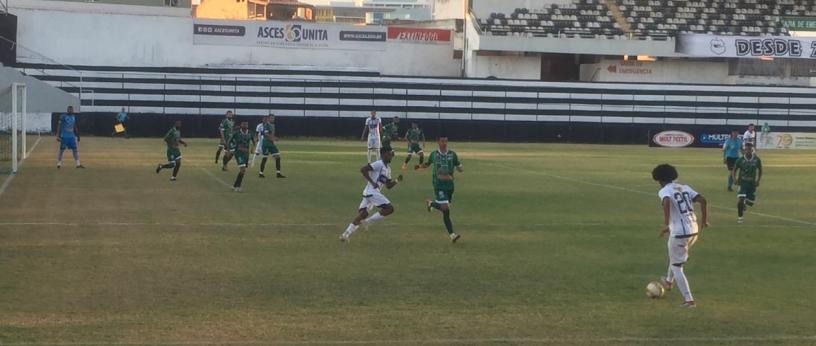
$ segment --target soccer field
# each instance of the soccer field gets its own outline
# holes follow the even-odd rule
[[[423,201],[432,195],[430,171],[406,171],[404,182],[386,193],[397,210],[393,216],[353,235],[348,245],[337,239],[356,212],[364,184],[358,169],[365,163],[364,143],[332,140],[283,140],[283,179],[274,179],[274,162],[268,164],[266,180],[257,178],[257,165],[249,170],[241,194],[229,190],[237,170],[233,162],[226,173],[213,163],[216,140],[193,139],[182,149],[184,160],[177,183],[168,182],[169,172],[154,173],[155,166],[165,158],[161,139],[82,138],[82,170],[72,168],[69,151],[63,169],[55,169],[56,141],[45,136],[0,198],[0,344],[56,343],[83,344],[515,344],[538,343],[563,344],[816,344],[816,257],[813,250],[816,243],[816,151],[761,151],[765,171],[756,206],[748,211],[745,224],[736,224],[736,194],[725,191],[726,173],[719,150],[548,144],[452,143],[466,170],[457,176],[452,218],[461,242],[450,243],[438,212],[427,213]],[[657,238],[663,219],[650,169],[665,161],[678,167],[681,182],[688,183],[709,200],[711,228],[705,229],[685,269],[699,308],[680,309],[682,299],[676,289],[660,300],[646,299],[643,287],[666,273],[666,238]],[[398,143],[394,174],[405,157],[404,143]]]

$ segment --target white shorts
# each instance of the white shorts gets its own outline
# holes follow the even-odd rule
[[[380,207],[384,205],[390,204],[390,200],[388,200],[382,193],[376,192],[370,195],[364,195],[359,207],[358,210],[367,209],[370,207],[368,206]]]
[[[699,237],[699,235],[687,238],[682,238],[678,239],[673,236],[670,236],[667,245],[670,264],[682,264],[688,261],[689,256],[688,252],[690,249],[696,242]]]
[[[260,155],[262,152],[262,144],[263,140],[259,140],[256,145],[255,152],[256,155]]]
[[[371,149],[380,149],[381,147],[381,143],[380,138],[374,137],[369,137],[368,142],[368,148]]]

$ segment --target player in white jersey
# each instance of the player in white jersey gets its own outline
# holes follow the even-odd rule
[[[674,182],[678,177],[677,169],[668,164],[660,164],[652,172],[653,179],[659,183],[661,188],[658,194],[662,204],[664,220],[664,226],[661,230],[660,235],[669,234],[668,246],[669,263],[667,276],[660,279],[665,289],[670,290],[675,280],[684,300],[683,307],[696,307],[688,282],[683,270],[683,266],[688,260],[688,251],[699,237],[699,230],[696,216],[693,207],[693,203],[700,203],[702,220],[699,225],[704,228],[709,226],[707,220],[707,201],[702,195],[693,190],[690,186]]]
[[[749,124],[747,129],[745,133],[743,135],[742,141],[743,145],[743,149],[745,149],[745,145],[750,143],[753,147],[753,151],[756,152],[757,144],[757,135],[754,124]]]
[[[367,141],[367,154],[368,162],[372,163],[372,153],[376,153],[377,159],[381,159],[380,155],[381,141],[380,135],[382,128],[382,121],[377,115],[376,111],[371,111],[370,117],[366,119],[362,136],[361,135],[361,140],[365,140],[367,135],[368,140]]]
[[[358,208],[358,214],[341,235],[339,240],[344,242],[348,241],[349,236],[357,230],[361,224],[366,226],[374,222],[382,219],[394,212],[394,208],[389,200],[381,192],[383,186],[389,189],[393,188],[398,182],[402,180],[402,175],[398,176],[396,180],[391,179],[391,170],[389,165],[394,156],[394,151],[389,147],[385,147],[381,149],[381,155],[382,159],[366,165],[361,168],[360,171],[366,183],[362,196],[362,200]],[[370,216],[368,210],[371,205],[380,208],[378,212]]]
[[[251,160],[250,166],[254,167],[254,163],[257,157],[259,157],[262,151],[262,140],[264,136],[264,125],[267,121],[268,116],[264,116],[261,123],[256,126],[256,134],[257,142],[254,154]]]

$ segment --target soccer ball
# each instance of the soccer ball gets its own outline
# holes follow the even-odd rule
[[[646,296],[650,298],[655,299],[663,297],[665,293],[665,290],[663,286],[658,282],[654,281],[649,283],[646,287],[645,292],[646,290]]]

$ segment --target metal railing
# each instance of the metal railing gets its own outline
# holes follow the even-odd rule
[[[346,91],[338,85],[345,80],[222,76],[207,76],[184,74],[139,73],[117,73],[118,82],[108,81],[106,88],[126,90],[127,78],[136,75],[158,79],[149,90],[163,90],[147,101],[159,101],[160,106],[139,106],[138,101],[146,98],[136,90],[116,94],[121,97],[106,97],[102,105],[98,105],[95,91],[85,92],[82,100],[91,107],[128,107],[131,112],[140,112],[139,108],[169,115],[167,103],[184,102],[190,106],[176,107],[191,110],[182,114],[209,115],[208,109],[231,109],[239,115],[250,113],[256,115],[268,111],[291,116],[324,116],[343,117],[353,113],[379,109],[384,116],[398,115],[405,118],[522,121],[538,121],[566,117],[569,122],[596,119],[598,123],[637,124],[640,117],[654,118],[654,122],[670,124],[679,119],[688,119],[690,125],[710,125],[712,121],[720,121],[722,126],[732,123],[770,121],[771,125],[788,126],[800,113],[791,114],[791,99],[797,99],[796,95],[775,98],[786,101],[788,106],[764,112],[762,107],[751,107],[745,100],[723,95],[720,101],[713,101],[697,96],[685,96],[659,89],[650,92],[648,100],[638,100],[636,94],[606,93],[601,88],[590,98],[586,93],[562,92],[563,96],[555,99],[542,92],[528,92],[529,96],[521,96],[512,90],[496,91],[460,90],[455,95],[444,92],[448,89],[440,84],[438,89],[411,89],[410,84],[403,88],[385,88],[369,87]],[[199,82],[180,89],[169,79],[185,79]],[[276,91],[285,94],[276,96],[275,89],[286,83],[298,84],[302,86],[285,87],[288,91]],[[280,109],[274,106],[265,108],[261,105],[282,105],[281,99],[293,109]],[[316,102],[329,106],[322,110],[307,109]],[[429,100],[413,100],[407,95],[427,95]],[[207,91],[224,92],[225,96],[205,95]],[[173,96],[173,89],[185,90],[185,95]],[[342,93],[357,94],[354,98],[343,99]],[[253,82],[254,86],[241,88],[241,82]],[[218,103],[225,107],[208,107],[207,102]],[[261,93],[256,95],[240,96],[241,92]],[[512,102],[512,98],[523,98],[525,102]],[[460,100],[445,100],[450,96],[458,96]],[[362,99],[359,94],[371,94]],[[206,81],[217,81],[213,85]],[[241,108],[251,104],[252,108]],[[311,87],[306,83],[316,83]]]

